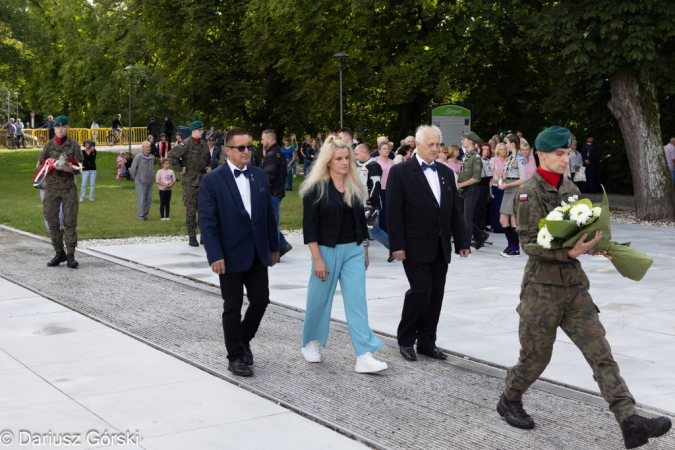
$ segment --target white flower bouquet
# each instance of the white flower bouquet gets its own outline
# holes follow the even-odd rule
[[[630,247],[630,242],[622,244],[611,241],[611,232],[609,206],[606,194],[603,186],[603,199],[601,203],[594,205],[589,199],[580,199],[575,195],[549,213],[539,224],[539,231],[537,237],[537,244],[531,244],[547,249],[573,248],[583,234],[587,234],[586,241],[590,241],[595,237],[596,231],[601,231],[603,235],[599,242],[595,245],[593,249],[604,250],[611,257],[611,261],[622,276],[637,281],[642,279],[653,262],[651,257],[635,249]]]

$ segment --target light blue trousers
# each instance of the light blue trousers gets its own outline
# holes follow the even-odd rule
[[[90,170],[82,172],[80,200],[83,201],[85,197],[86,191],[87,182],[89,182],[90,189],[89,194],[89,199],[93,201],[94,199],[94,193],[95,183],[97,172],[96,170]]]
[[[349,333],[355,352],[357,356],[384,348],[384,343],[373,333],[368,324],[368,318],[365,283],[366,279],[365,262],[365,251],[363,247],[354,243],[338,245],[334,248],[319,246],[321,256],[327,267],[328,273],[324,282],[314,275],[314,266],[313,262],[308,288],[306,311],[302,337],[302,346],[305,347],[308,342],[317,340],[323,348],[326,345],[329,333],[330,317],[334,295],[339,279],[343,300]]]

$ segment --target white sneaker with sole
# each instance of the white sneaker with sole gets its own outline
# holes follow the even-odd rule
[[[386,362],[380,361],[374,358],[370,352],[363,355],[358,356],[355,368],[355,372],[360,373],[374,373],[383,371],[389,368]]]
[[[316,341],[311,341],[307,343],[305,347],[302,348],[302,353],[306,361],[312,363],[320,363],[321,361],[320,346],[319,342],[315,340]]]

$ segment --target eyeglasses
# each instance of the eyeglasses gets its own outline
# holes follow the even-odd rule
[[[227,148],[234,149],[238,150],[239,152],[243,152],[247,150],[251,151],[253,150],[253,146],[249,146],[226,146]]]

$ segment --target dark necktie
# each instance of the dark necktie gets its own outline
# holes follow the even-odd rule
[[[433,170],[435,172],[437,171],[437,167],[435,162],[431,164],[428,164],[424,162],[422,162],[422,166],[421,166],[423,171],[429,169]]]
[[[251,176],[251,174],[249,170],[248,169],[244,170],[235,169],[234,172],[235,178],[238,178],[242,173],[246,178],[250,178]]]

